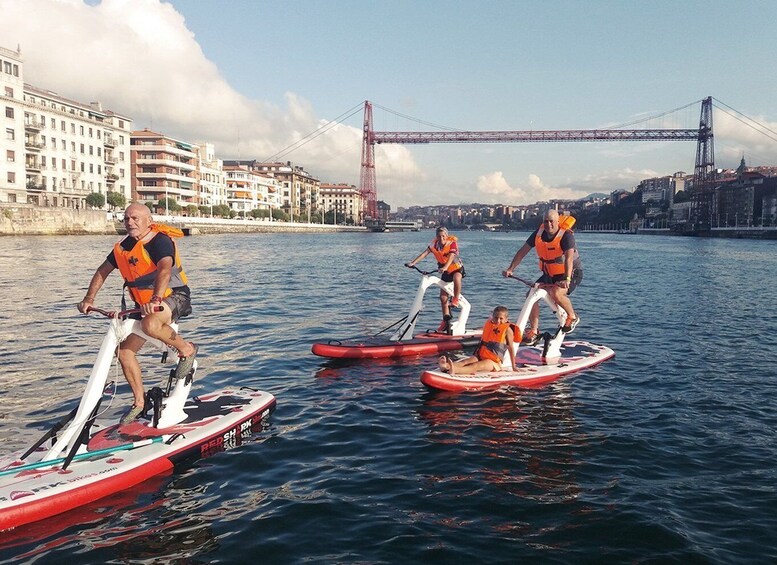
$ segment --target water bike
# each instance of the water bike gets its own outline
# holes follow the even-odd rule
[[[171,369],[165,390],[154,386],[148,393],[142,418],[123,425],[116,422],[117,418],[101,419],[110,407],[100,410],[107,391],[117,388],[115,383],[106,385],[119,344],[131,333],[136,333],[161,350],[164,362],[168,349],[167,345],[142,333],[139,310],[126,310],[115,313],[92,307],[90,311],[110,318],[110,325],[99,351],[79,405],[57,422],[25,451],[0,463],[0,531],[50,517],[128,488],[168,470],[183,459],[210,455],[240,443],[262,424],[275,408],[276,400],[271,394],[246,388],[222,390],[189,399],[189,394],[197,368],[197,359],[186,375]]]
[[[442,352],[459,350],[476,346],[479,342],[482,331],[467,331],[466,326],[471,307],[470,302],[460,294],[458,309],[451,308],[451,313],[458,312],[454,319],[447,320],[446,328],[415,334],[416,325],[424,305],[424,295],[429,287],[439,287],[447,293],[449,300],[453,295],[453,283],[443,281],[436,275],[437,271],[429,272],[423,271],[413,266],[422,276],[416,295],[407,315],[372,336],[342,340],[330,340],[313,344],[312,352],[317,355],[330,358],[353,359],[385,358],[407,356],[434,355]],[[381,335],[393,329],[393,333],[387,336]]]
[[[474,391],[495,389],[507,386],[530,387],[540,386],[556,380],[562,377],[594,366],[614,356],[614,351],[608,347],[583,341],[565,341],[567,333],[562,330],[567,316],[566,312],[555,304],[542,284],[528,282],[518,277],[510,276],[530,287],[527,297],[513,327],[515,338],[514,344],[516,371],[512,370],[509,352],[504,355],[501,371],[483,372],[472,374],[452,374],[439,370],[424,371],[420,378],[421,382],[431,389],[449,391]],[[539,301],[544,301],[554,313],[559,323],[554,333],[544,332],[536,345],[530,346],[520,344],[524,329],[527,325],[532,307]]]

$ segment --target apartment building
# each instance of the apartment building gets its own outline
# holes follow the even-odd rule
[[[249,215],[253,210],[272,210],[280,208],[280,184],[276,179],[254,172],[247,167],[235,165],[225,165],[224,170],[227,188],[227,204],[241,216]]]
[[[319,199],[321,211],[325,214],[332,212],[333,216],[333,220],[337,223],[348,223],[359,224],[363,200],[358,188],[353,185],[343,184],[335,184],[321,183],[319,189]]]
[[[294,165],[290,162],[282,163],[277,162],[269,163],[263,163],[256,160],[224,160],[225,166],[237,166],[244,167],[254,172],[276,179],[280,185],[280,196],[281,208],[290,215],[293,221],[308,221],[312,213],[321,210],[319,199],[319,194],[320,181],[299,166]]]
[[[226,179],[224,172],[223,161],[216,158],[214,144],[206,143],[200,143],[196,145],[198,161],[197,176],[199,181],[200,201],[202,205],[211,207],[216,205],[227,204]]]
[[[132,186],[133,200],[143,202],[156,202],[172,199],[181,207],[200,204],[199,183],[197,175],[199,147],[144,128],[143,131],[134,131],[131,138]]]
[[[128,200],[131,194],[129,142],[132,123],[128,117],[103,109],[98,102],[84,103],[70,100],[51,91],[25,84],[23,59],[20,52],[0,47],[0,104],[3,108],[3,133],[0,141],[0,170],[0,202],[27,203],[43,206],[78,208],[86,206],[86,197],[91,193],[99,193],[107,196],[109,192],[119,192]]]

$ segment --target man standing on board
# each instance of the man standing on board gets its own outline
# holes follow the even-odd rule
[[[573,231],[561,228],[559,222],[559,213],[555,210],[550,210],[545,213],[542,225],[529,236],[524,244],[516,253],[507,269],[502,274],[509,278],[533,246],[537,253],[542,274],[536,282],[544,285],[550,297],[556,305],[566,311],[567,317],[562,330],[566,333],[573,331],[580,321],[568,296],[582,280],[583,275],[582,264],[576,246]],[[539,340],[539,303],[535,303],[530,314],[530,328],[525,334],[523,342],[533,346]]]
[[[447,292],[441,288],[440,295],[443,320],[437,330],[439,332],[449,332],[451,318],[450,307],[458,307],[461,291],[462,279],[465,275],[463,263],[460,258],[456,237],[448,234],[447,228],[441,226],[436,229],[436,237],[424,251],[413,260],[404,266],[411,268],[418,262],[431,253],[436,258],[438,265],[438,270],[441,274],[440,278],[444,282],[453,282],[453,296],[450,300],[450,305]]]
[[[141,313],[141,328],[146,335],[159,340],[178,351],[180,359],[176,371],[176,377],[186,376],[192,369],[198,346],[185,340],[169,325],[191,313],[190,292],[175,243],[171,238],[182,236],[181,231],[163,225],[153,224],[150,211],[144,204],[134,203],[127,207],[124,214],[124,222],[128,235],[115,245],[112,251],[94,273],[85,296],[77,306],[80,312],[87,313],[108,275],[118,268],[125,281],[125,285]],[[119,346],[118,357],[124,374],[133,392],[134,404],[121,419],[122,424],[130,423],[144,411],[145,393],[137,354],[146,340],[133,332]]]

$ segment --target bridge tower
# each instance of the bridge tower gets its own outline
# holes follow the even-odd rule
[[[364,106],[363,140],[362,145],[360,184],[360,192],[362,199],[362,212],[364,224],[367,225],[378,222],[378,216],[376,190],[376,183],[375,162],[372,109],[372,105],[369,101],[365,101]]]
[[[694,231],[705,231],[710,230],[714,204],[714,190],[715,173],[713,127],[712,97],[707,97],[702,101],[693,184],[691,215],[691,221]]]

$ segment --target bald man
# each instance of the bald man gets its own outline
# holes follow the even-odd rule
[[[533,247],[536,251],[541,263],[542,274],[536,282],[543,285],[556,305],[568,314],[562,330],[567,333],[573,331],[580,321],[568,296],[582,281],[583,273],[581,260],[577,251],[573,232],[559,227],[559,213],[555,210],[549,210],[544,216],[543,223],[529,236],[524,244],[516,253],[507,269],[503,273],[504,277],[509,277]],[[526,332],[523,342],[533,346],[539,340],[539,303],[535,303],[530,314],[530,329]]]
[[[124,279],[128,292],[140,310],[142,330],[149,336],[159,340],[178,351],[180,359],[175,376],[184,376],[192,369],[198,346],[185,340],[169,325],[191,313],[190,292],[187,279],[180,262],[176,246],[169,234],[176,236],[175,230],[162,225],[153,224],[150,210],[144,204],[134,203],[126,208],[124,218],[127,236],[115,245],[112,251],[94,273],[85,296],[77,306],[79,311],[86,314],[92,306],[96,296],[109,274],[118,268]],[[118,358],[133,394],[134,404],[122,417],[121,424],[129,424],[144,411],[145,393],[137,354],[146,340],[133,332],[119,346]]]

